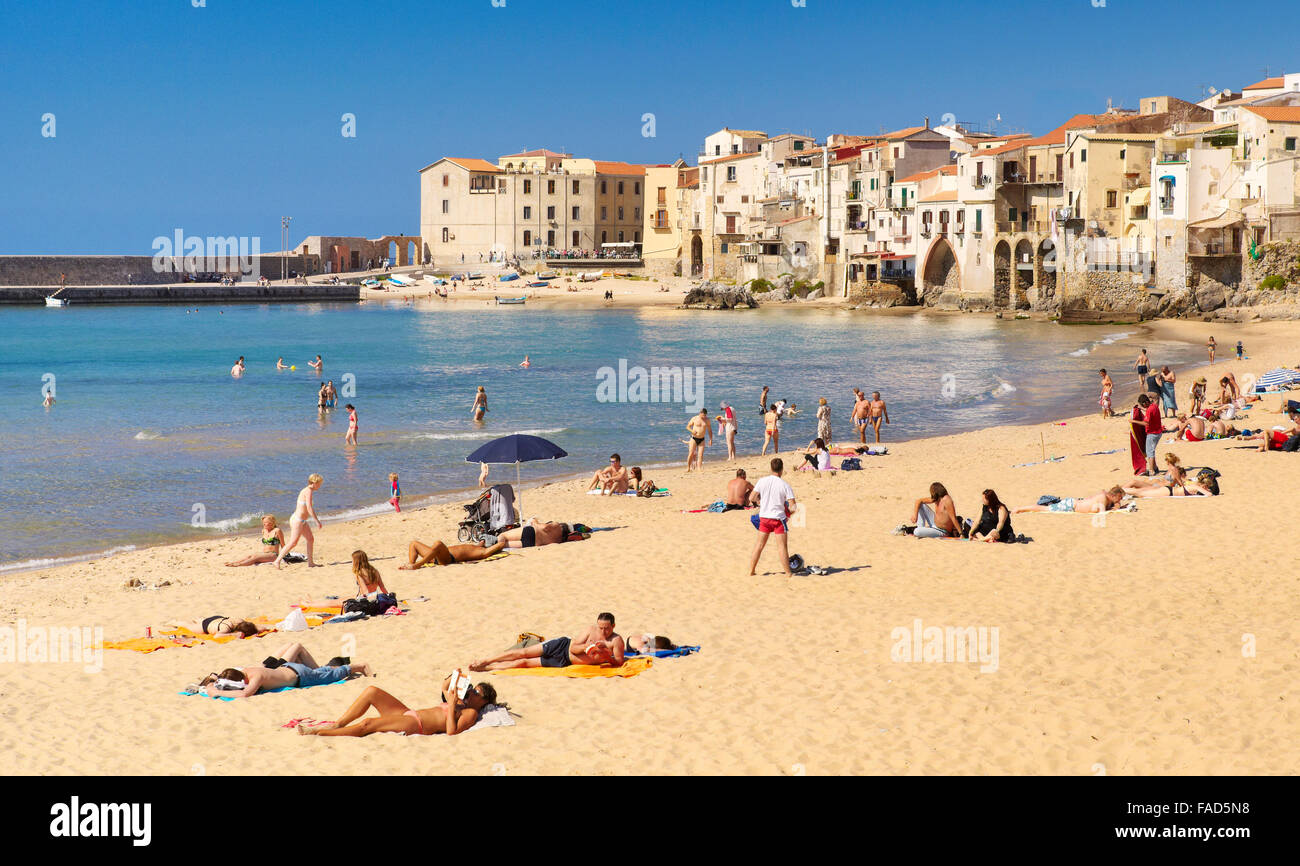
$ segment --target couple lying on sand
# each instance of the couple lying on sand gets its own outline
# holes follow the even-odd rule
[[[430,564],[444,565],[485,560],[509,548],[525,548],[565,542],[573,530],[567,523],[542,522],[533,517],[527,525],[502,532],[490,546],[476,543],[447,544],[439,540],[430,545],[414,540],[408,545],[408,563],[398,567],[403,570],[418,569]]]

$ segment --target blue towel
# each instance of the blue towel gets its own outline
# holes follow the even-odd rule
[[[646,656],[657,658],[670,658],[683,657],[696,652],[700,651],[700,646],[680,646],[673,650],[656,650],[643,653],[639,653],[634,650],[628,649],[625,654],[627,657]]]
[[[298,689],[316,687],[314,686],[285,686],[279,688],[261,691],[257,694],[266,694],[275,693]],[[237,700],[236,698],[210,694],[201,696],[228,702]],[[178,692],[180,696],[194,696],[200,693]],[[348,681],[346,680],[338,680],[333,683],[315,684],[318,685],[331,685]]]

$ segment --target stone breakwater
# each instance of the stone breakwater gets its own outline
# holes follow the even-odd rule
[[[59,292],[59,296],[74,305],[103,304],[234,303],[296,302],[309,301],[356,301],[360,299],[360,287],[356,285],[291,284],[259,286],[252,282],[227,285],[203,283],[182,283],[169,285],[137,285],[71,286]],[[51,291],[50,286],[0,286],[0,304],[42,304]]]

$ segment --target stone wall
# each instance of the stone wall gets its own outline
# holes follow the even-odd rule
[[[1257,262],[1248,254],[1244,256],[1242,267],[1242,287],[1249,290],[1258,288],[1260,281],[1268,276],[1280,276],[1286,280],[1288,286],[1300,285],[1300,240],[1287,240],[1259,245],[1257,251],[1261,257]]]
[[[0,257],[0,286],[59,286],[61,275],[66,275],[67,286],[155,285],[181,283],[184,275],[177,273],[169,267],[161,272],[155,271],[153,256],[38,255],[34,256],[11,255]],[[275,279],[281,278],[281,256],[253,256],[254,272]],[[319,259],[315,256],[287,255],[287,269],[309,274],[321,274]],[[170,259],[164,262],[170,266]]]
[[[298,301],[358,301],[360,296],[359,285],[285,284],[260,287],[251,281],[228,286],[194,283],[139,286],[76,286],[65,289],[58,295],[74,305],[99,304],[221,303]],[[50,288],[46,286],[0,287],[0,304],[42,304]]]

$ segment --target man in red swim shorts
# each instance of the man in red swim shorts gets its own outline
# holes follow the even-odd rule
[[[751,556],[751,576],[755,575],[758,561],[770,535],[775,534],[783,568],[787,577],[794,577],[789,562],[787,517],[795,511],[795,498],[791,486],[782,479],[783,461],[779,457],[771,459],[771,474],[761,479],[750,494],[750,503],[759,506],[758,521],[757,525],[759,536]]]

